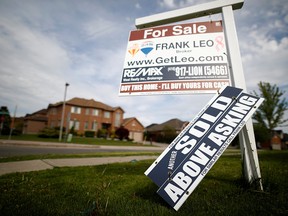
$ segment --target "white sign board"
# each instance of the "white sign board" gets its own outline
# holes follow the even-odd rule
[[[214,93],[223,86],[231,85],[231,81],[227,64],[227,55],[223,30],[222,21],[214,21],[212,22],[201,22],[158,27],[132,31],[130,33],[121,81],[119,93],[120,96],[129,95],[168,94],[210,93]]]
[[[212,167],[248,120],[264,100],[255,96],[244,93],[242,89],[227,86],[222,88],[219,95],[215,95],[205,107],[200,112],[175,139],[146,171],[145,174],[155,182],[159,187],[158,194],[171,206],[177,211]]]

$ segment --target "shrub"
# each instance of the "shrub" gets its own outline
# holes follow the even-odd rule
[[[38,137],[45,138],[55,138],[59,137],[59,128],[57,131],[57,128],[52,128],[46,127],[38,133]]]
[[[107,138],[107,130],[105,129],[99,129],[97,132],[97,137],[102,138]]]
[[[129,138],[129,130],[125,128],[122,126],[116,130],[115,133],[117,137],[121,140],[126,139],[128,140]]]
[[[94,137],[95,135],[95,131],[85,131],[85,137]]]

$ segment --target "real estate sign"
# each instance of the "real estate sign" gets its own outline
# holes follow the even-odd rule
[[[199,93],[215,93],[218,88],[231,84],[227,61],[226,48],[222,24],[221,20],[211,22],[201,22],[158,27],[132,31],[130,33],[121,81],[119,95],[136,95],[159,94],[176,94]]]
[[[145,174],[155,182],[159,187],[158,194],[171,206],[177,211],[219,158],[251,116],[262,103],[263,99],[243,92],[243,90],[238,88],[228,86],[222,88],[219,94],[216,94],[210,101],[163,152],[150,167],[146,170]]]

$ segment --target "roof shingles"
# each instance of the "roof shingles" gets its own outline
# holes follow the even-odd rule
[[[92,108],[96,108],[109,111],[113,111],[116,109],[108,105],[98,101],[96,101],[93,99],[87,99],[75,97],[71,99],[66,101],[66,103],[67,105],[83,107]],[[54,107],[62,105],[63,102],[57,102],[59,103],[51,104],[50,103],[49,108],[50,106]],[[121,107],[116,107],[119,108]]]

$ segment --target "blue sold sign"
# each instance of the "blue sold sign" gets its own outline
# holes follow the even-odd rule
[[[200,112],[175,139],[146,171],[145,174],[155,182],[159,187],[158,194],[171,206],[176,210],[178,210],[196,187],[219,158],[241,129],[263,101],[263,99],[244,93],[242,89],[228,86],[220,90],[222,92],[218,95],[215,95],[206,106]]]

